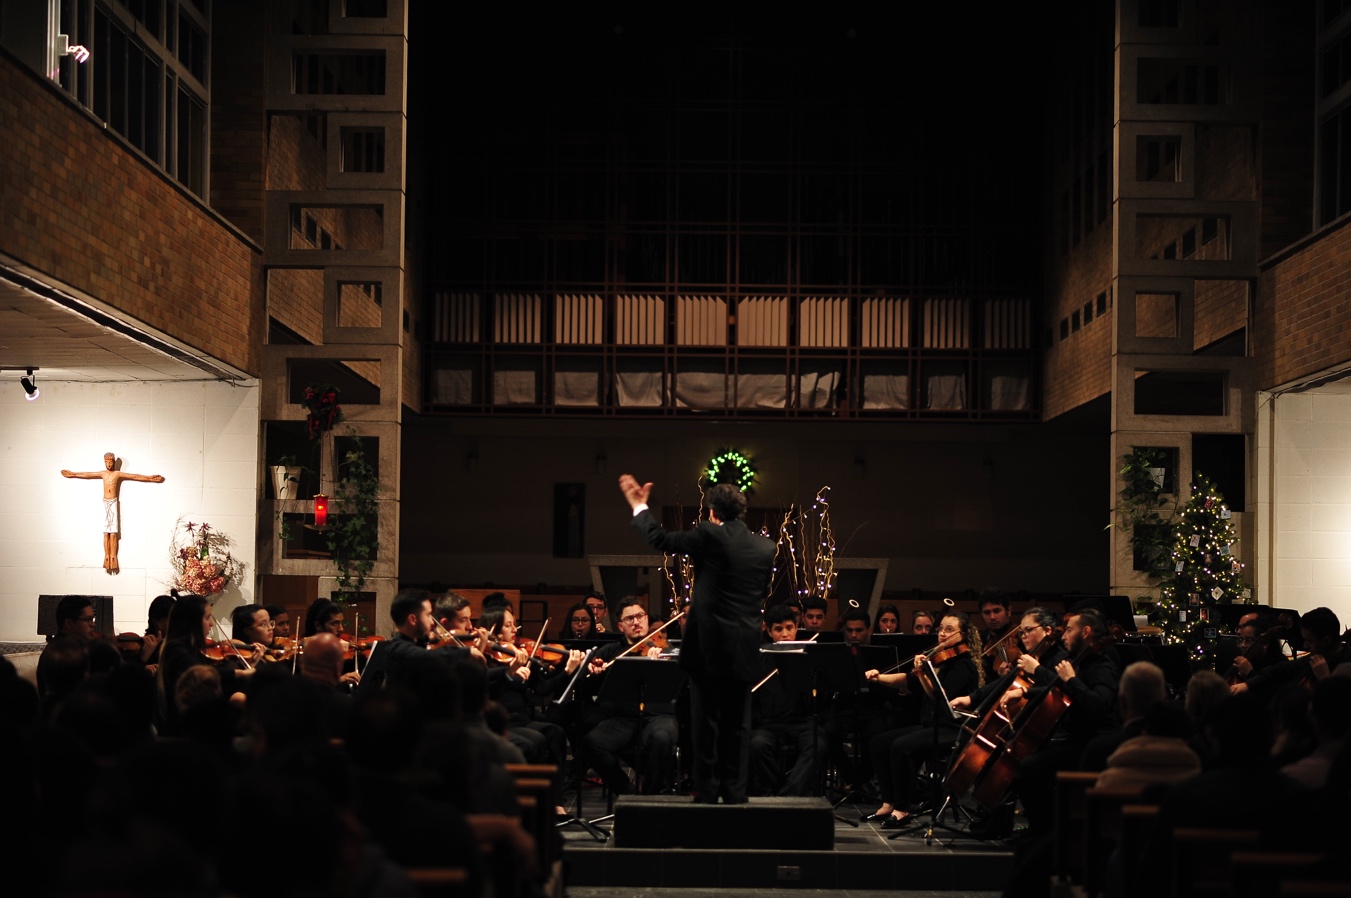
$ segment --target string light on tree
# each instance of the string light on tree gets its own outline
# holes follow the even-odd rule
[[[1171,557],[1172,569],[1161,582],[1161,593],[1153,616],[1163,632],[1164,641],[1170,644],[1187,643],[1194,661],[1205,660],[1214,653],[1219,620],[1210,610],[1218,604],[1252,604],[1254,600],[1242,577],[1243,564],[1238,560],[1236,548],[1238,539],[1231,512],[1213,483],[1198,473],[1191,489],[1191,498],[1174,520],[1175,539]]]

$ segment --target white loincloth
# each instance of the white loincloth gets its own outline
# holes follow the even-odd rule
[[[103,533],[120,534],[120,518],[119,499],[113,499],[111,500],[103,499],[103,512],[104,516],[103,529]]]

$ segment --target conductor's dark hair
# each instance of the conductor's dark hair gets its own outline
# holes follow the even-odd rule
[[[725,483],[719,483],[710,488],[706,493],[706,498],[710,507],[717,516],[720,521],[727,522],[739,519],[746,509],[747,503],[744,494],[733,485]]]

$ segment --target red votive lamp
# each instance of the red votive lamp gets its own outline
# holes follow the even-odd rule
[[[314,497],[314,526],[321,528],[326,526],[327,522],[329,500],[327,496],[323,494],[316,494]]]

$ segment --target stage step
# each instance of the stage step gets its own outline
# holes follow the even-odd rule
[[[622,796],[615,803],[613,827],[614,847],[619,848],[686,848],[808,850],[830,851],[834,848],[834,814],[832,805],[823,798],[765,797],[734,805],[694,803],[688,795],[661,795],[657,796]]]

